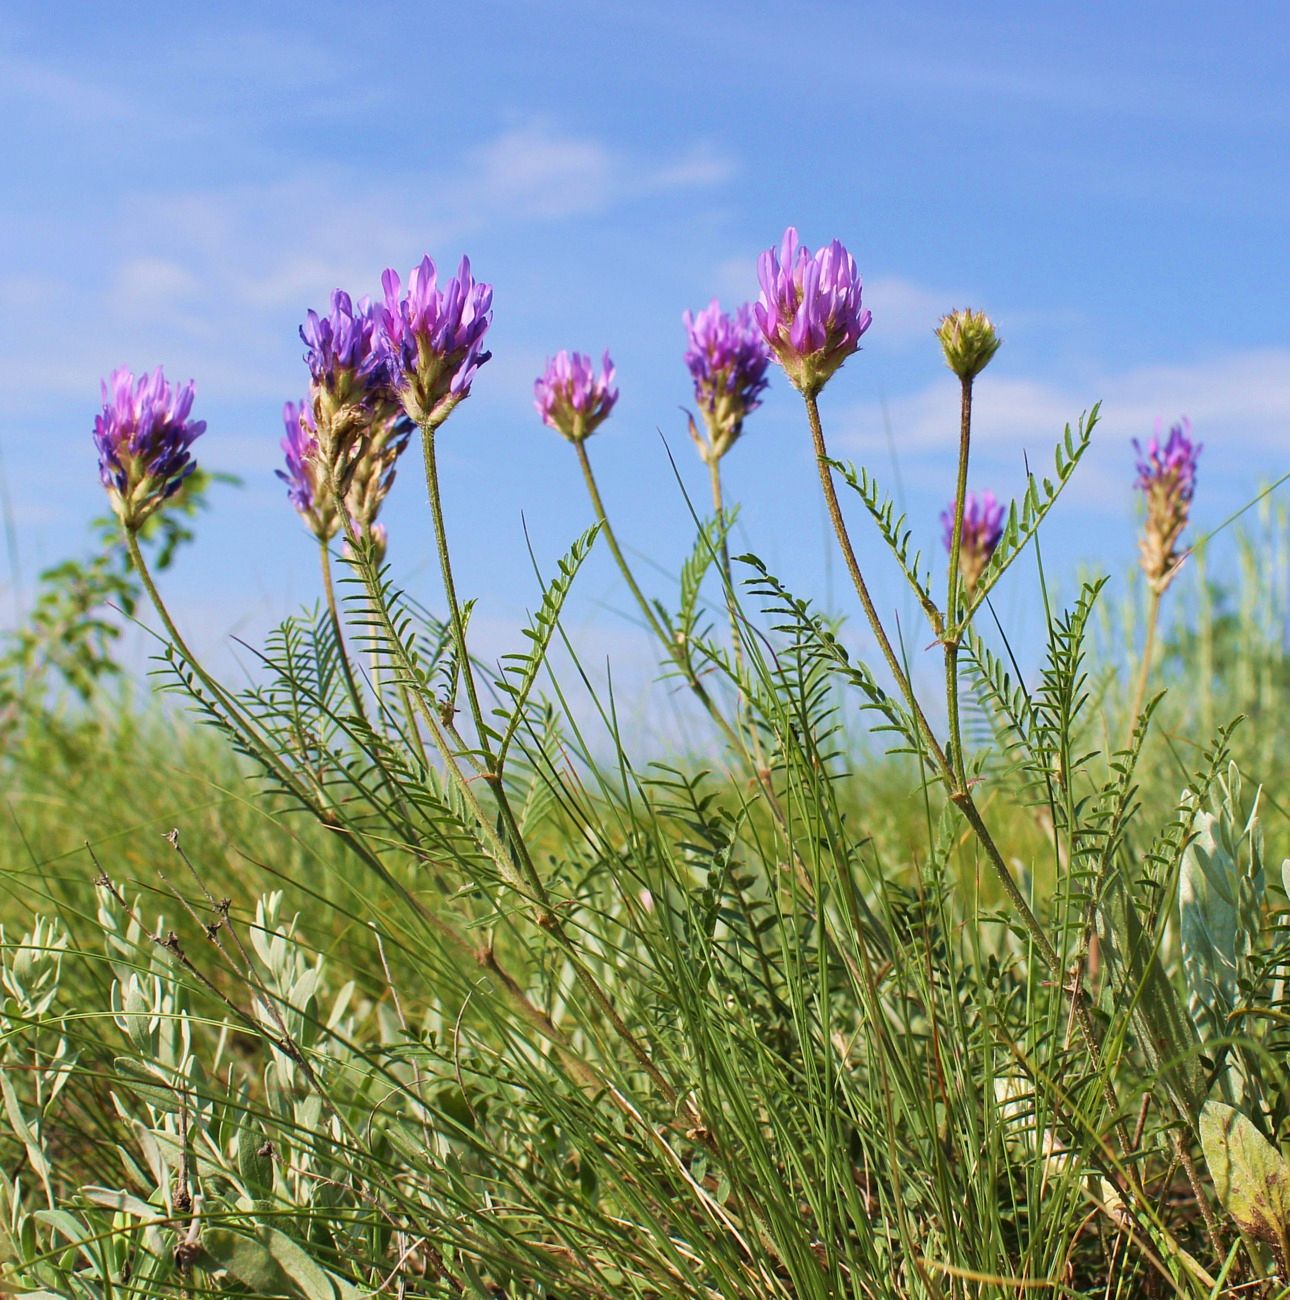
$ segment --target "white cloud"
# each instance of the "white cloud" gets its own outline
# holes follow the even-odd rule
[[[147,256],[128,259],[116,269],[112,293],[114,300],[129,314],[152,317],[159,311],[170,313],[201,288],[201,281],[191,272],[177,262],[164,258]]]
[[[1197,436],[1215,449],[1226,444],[1246,452],[1265,451],[1280,463],[1290,462],[1290,348],[1265,348],[1221,355],[1187,365],[1157,365],[1104,373],[1079,389],[1038,380],[990,373],[979,382],[974,399],[974,446],[996,452],[1043,449],[1053,443],[1063,428],[1101,399],[1103,435],[1125,440],[1150,434],[1158,417],[1168,423],[1183,415],[1191,417]],[[901,453],[942,455],[956,434],[958,384],[948,372],[918,392],[886,402],[893,437]],[[838,444],[863,449],[886,446],[882,407],[876,402],[863,402],[848,409],[838,418]]]
[[[106,121],[119,122],[133,116],[133,108],[122,96],[87,78],[75,75],[37,59],[5,53],[0,55],[0,100],[9,100],[73,122],[102,124]]]
[[[618,160],[603,143],[592,139],[558,135],[539,125],[510,130],[490,141],[475,153],[470,171],[452,188],[459,190],[458,201],[472,197],[491,209],[537,217],[556,218],[602,210],[615,191]]]
[[[139,260],[173,260],[240,304],[263,309],[317,300],[334,284],[372,282],[391,250],[443,246],[502,222],[557,220],[592,215],[660,193],[718,185],[731,174],[731,163],[701,149],[661,160],[635,156],[595,138],[565,134],[541,122],[506,130],[467,155],[456,169],[391,177],[379,187],[347,168],[316,168],[292,178],[186,194],[139,192],[128,198],[124,218],[134,242],[149,250]]]
[[[289,341],[305,306],[321,307],[336,284],[376,292],[381,267],[429,248],[452,253],[467,239],[501,223],[555,221],[603,213],[656,195],[718,185],[730,174],[731,164],[702,148],[661,156],[644,156],[540,122],[507,129],[442,172],[395,175],[376,188],[359,167],[317,166],[289,178],[196,191],[135,190],[122,198],[115,219],[75,233],[93,243],[77,250],[81,264],[95,269],[75,282],[51,274],[12,276],[0,283],[0,306],[24,320],[22,332],[0,355],[0,383],[40,404],[53,395],[85,395],[96,376],[121,362],[151,366],[162,348],[173,372],[201,373],[203,385],[228,397],[261,397],[281,387],[282,358],[296,349]]]
[[[874,314],[875,327],[880,327],[883,339],[898,342],[906,342],[915,339],[926,342],[942,317],[949,311],[964,304],[963,294],[931,289],[898,276],[866,278],[864,289],[864,303]]]

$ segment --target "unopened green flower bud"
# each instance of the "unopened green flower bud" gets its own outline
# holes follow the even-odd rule
[[[1002,342],[986,313],[965,308],[950,313],[943,317],[935,332],[942,347],[947,364],[951,370],[963,380],[972,380],[987,366]]]

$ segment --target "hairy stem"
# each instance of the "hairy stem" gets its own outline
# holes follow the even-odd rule
[[[962,630],[959,626],[959,597],[962,585],[960,569],[962,536],[970,453],[972,394],[972,379],[969,375],[961,380],[961,405],[960,440],[955,504],[948,577],[944,647],[947,709],[949,732],[949,755],[954,766],[956,786],[966,788],[966,770],[962,749],[959,694],[958,655]]]
[[[359,718],[366,718],[365,710],[349,658],[334,588],[328,544],[320,539],[319,543],[320,565],[324,592],[342,671],[350,697]]]
[[[707,689],[694,673],[682,649],[664,625],[640,588],[622,551],[606,513],[583,440],[577,440],[574,444],[589,496],[603,535],[624,580],[641,610],[643,616],[669,658],[677,668],[700,703],[726,739],[737,752],[746,752],[739,736],[718,708]]]
[[[765,754],[748,699],[743,687],[747,671],[740,621],[740,613],[734,583],[728,540],[728,523],[725,509],[719,457],[711,454],[708,463],[713,504],[718,523],[720,541],[718,554],[730,626],[733,662],[738,690],[737,710],[739,719],[751,743],[757,770],[760,774],[768,769]]]
[[[1128,720],[1129,743],[1131,743],[1134,730],[1144,707],[1153,660],[1162,598],[1162,592],[1152,584],[1148,608],[1145,638]]]
[[[466,687],[480,746],[490,768],[482,774],[496,801],[505,837],[498,833],[475,793],[474,786],[461,770],[444,726],[417,691],[413,695],[444,763],[447,775],[474,819],[488,851],[509,887],[535,907],[535,922],[554,936],[569,960],[578,981],[670,1105],[676,1103],[679,1096],[655,1064],[644,1045],[629,1029],[610,997],[582,957],[564,925],[529,852],[508,799],[501,771],[495,770],[493,750],[487,736],[465,640],[465,627],[453,580],[434,450],[435,424],[422,425],[426,475],[442,575],[459,666]],[[403,658],[402,643],[382,599],[371,564],[361,564],[373,609],[392,648]],[[402,666],[409,682],[414,679],[413,666],[405,660]]]
[[[458,670],[464,683],[478,745],[492,768],[493,752],[478,696],[473,667],[467,649],[464,623],[453,576],[444,520],[435,447],[435,435],[439,426],[432,421],[421,425],[426,482],[435,534],[436,544],[457,659]]]
[[[833,482],[829,459],[815,393],[808,392],[803,394],[815,451],[820,482],[831,522],[848,572],[869,624],[891,674],[914,717],[921,735],[938,768],[952,787],[953,777],[946,755],[925,716],[873,602],[852,545]]]

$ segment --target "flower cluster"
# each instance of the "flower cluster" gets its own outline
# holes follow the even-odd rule
[[[966,308],[949,313],[943,317],[935,331],[948,366],[962,380],[971,381],[987,366],[1002,342],[992,322],[984,312],[975,312]]]
[[[120,367],[101,386],[103,407],[94,424],[94,439],[98,452],[100,476],[114,510],[127,530],[135,532],[166,499],[173,496],[196,467],[189,450],[194,440],[206,430],[205,422],[189,419],[196,389],[192,382],[171,387],[159,366],[152,374],[136,378],[130,370]]]
[[[463,257],[456,275],[440,290],[435,264],[428,255],[409,273],[407,295],[402,297],[400,277],[392,268],[383,273],[384,307],[380,312],[381,338],[389,380],[409,418],[420,425],[438,425],[469,392],[474,374],[492,356],[482,345],[491,322],[492,286],[474,280],[468,259]]]
[[[844,361],[859,349],[859,340],[871,324],[872,313],[862,305],[862,280],[852,256],[838,240],[814,253],[799,243],[797,229],[790,227],[785,233],[780,251],[770,248],[759,259],[758,270],[761,292],[753,313],[770,348],[794,385],[804,394],[813,398]]]
[[[364,297],[355,304],[348,293],[337,288],[331,295],[330,309],[324,317],[310,309],[298,332],[307,349],[304,358],[309,368],[314,387],[330,405],[337,407],[364,400],[372,386],[383,378],[384,354],[378,343],[375,318],[370,300]]]
[[[324,543],[334,537],[339,527],[339,519],[329,485],[317,455],[318,443],[314,421],[309,404],[286,402],[283,408],[285,435],[280,444],[284,455],[286,469],[275,471],[278,478],[288,485],[288,498],[315,537]]]
[[[1144,450],[1135,438],[1133,445],[1138,455],[1136,486],[1143,491],[1146,503],[1146,522],[1140,544],[1142,568],[1155,592],[1163,592],[1177,571],[1182,559],[1176,548],[1188,521],[1195,486],[1196,466],[1203,445],[1192,442],[1190,421],[1185,418],[1171,427],[1168,439],[1161,445],[1159,422],[1155,435]]]
[[[441,289],[434,261],[428,255],[410,272],[406,296],[398,273],[388,267],[382,277],[384,304],[374,306],[366,297],[355,302],[345,290],[334,290],[327,315],[309,311],[300,332],[311,377],[309,397],[303,408],[287,407],[286,469],[277,473],[288,485],[290,499],[314,535],[327,542],[345,517],[356,532],[380,540],[376,518],[393,482],[396,462],[408,444],[414,422],[435,428],[468,393],[475,372],[490,356],[482,344],[491,322],[492,286],[476,282],[464,257],[456,274]],[[337,493],[343,500],[344,516],[336,505]]]
[[[373,532],[380,509],[394,482],[397,461],[407,446],[414,426],[402,411],[395,408],[381,412],[370,424],[345,497],[345,507],[356,531],[363,534]]]
[[[311,377],[309,403],[317,445],[312,454],[319,461],[322,480],[344,495],[361,453],[361,443],[374,417],[390,404],[383,350],[380,345],[376,319],[370,300],[362,297],[356,305],[347,292],[334,290],[328,314],[322,317],[310,309],[300,332]]]
[[[579,443],[593,432],[609,415],[618,398],[618,391],[613,385],[615,368],[607,350],[603,355],[601,373],[597,376],[591,356],[561,350],[548,364],[543,374],[534,382],[535,405],[544,422],[574,443]]]
[[[686,311],[682,318],[688,336],[685,360],[694,384],[695,395],[706,430],[706,438],[701,437],[691,420],[691,430],[703,459],[711,464],[720,458],[740,435],[745,417],[760,404],[760,396],[767,386],[766,374],[770,358],[767,344],[754,320],[750,305],[742,305],[732,314],[723,313],[716,299],[696,315]]]
[[[986,490],[979,495],[974,492],[968,492],[963,512],[959,559],[959,571],[970,598],[1004,533],[1005,508],[996,498],[992,491]],[[944,544],[947,551],[952,554],[957,498],[941,514]]]

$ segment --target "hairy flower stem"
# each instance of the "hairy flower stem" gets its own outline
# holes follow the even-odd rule
[[[950,800],[960,809],[986,854],[1002,888],[1031,937],[1052,978],[1064,987],[1066,982],[1060,956],[1018,885],[974,802],[970,788],[960,778],[930,726],[886,632],[863,577],[838,502],[815,394],[807,391],[804,397],[823,493],[843,558],[874,636],[945,785]],[[1103,1093],[1127,1151],[1127,1141],[1111,1081],[1102,1068],[1101,1055],[1092,1018],[1085,998],[1076,997],[1072,1003],[1078,1026],[1103,1085]],[[956,528],[961,526],[961,503]]]
[[[478,747],[486,757],[488,768],[492,768],[494,757],[478,695],[472,663],[467,650],[464,621],[454,582],[444,520],[435,446],[436,423],[430,421],[421,425],[426,483],[435,534],[436,544],[459,672],[464,683],[472,719],[475,727]],[[496,773],[497,787],[500,791],[500,773]]]
[[[958,655],[962,630],[959,625],[959,597],[962,586],[960,561],[970,453],[972,398],[973,381],[970,375],[961,379],[961,409],[959,454],[956,493],[948,577],[944,645],[946,691],[949,732],[949,754],[955,770],[955,783],[961,790],[967,787],[966,770],[962,748],[959,696]]]
[[[1181,1127],[1174,1127],[1172,1131],[1176,1157],[1183,1168],[1205,1225],[1206,1233],[1215,1258],[1221,1259],[1225,1252],[1222,1230],[1215,1214],[1195,1161],[1188,1147],[1188,1139]]]
[[[925,716],[875,607],[858,563],[841,510],[834,484],[815,393],[806,392],[804,399],[815,451],[820,482],[831,522],[847,569],[870,626],[890,672],[913,715],[936,766],[943,774],[950,788],[954,788],[954,775],[944,752]]]
[[[793,842],[788,815],[774,787],[773,776],[767,764],[749,709],[748,731],[755,747],[751,756],[742,738],[717,707],[712,697],[692,673],[679,648],[657,618],[635,580],[609,523],[584,444],[580,440],[575,445],[593,509],[622,575],[664,651],[682,673],[694,694],[733,750],[751,765],[754,778],[764,794],[772,816],[783,834],[794,864],[796,879],[808,898],[818,907],[816,890],[806,865]],[[722,557],[726,587],[731,603],[732,633],[737,651],[740,643],[737,615],[729,573],[730,563],[723,536]],[[720,515],[722,508],[719,477],[713,472],[714,503]],[[853,974],[859,977],[853,958],[839,947],[839,954]]]
[[[1127,725],[1130,743],[1145,702],[1153,659],[1163,592],[1152,583],[1147,614],[1145,638]]]
[[[693,693],[736,752],[746,752],[743,742],[720,711],[706,688],[693,672],[682,650],[665,627],[640,588],[620,547],[615,533],[609,522],[586,449],[584,441],[578,440],[574,444],[593,509],[607,543],[624,580],[641,610],[643,616],[667,655],[679,670]]]
[[[660,621],[656,612],[642,592],[620,547],[614,530],[609,522],[587,452],[584,441],[575,441],[574,445],[589,496],[603,535],[624,580],[636,601],[648,625],[670,655],[675,658],[676,649],[669,634]]]
[[[338,657],[349,694],[357,715],[365,720],[366,715],[362,700],[348,655],[335,594],[327,541],[319,541],[320,562],[323,588],[336,643]]]
[[[752,712],[751,705],[743,688],[747,668],[740,623],[740,612],[734,585],[733,573],[728,542],[728,522],[725,510],[719,456],[713,455],[708,462],[713,504],[717,518],[720,538],[718,554],[730,625],[732,649],[738,693],[737,707],[739,719],[751,743],[758,773],[768,771],[765,755]]]

